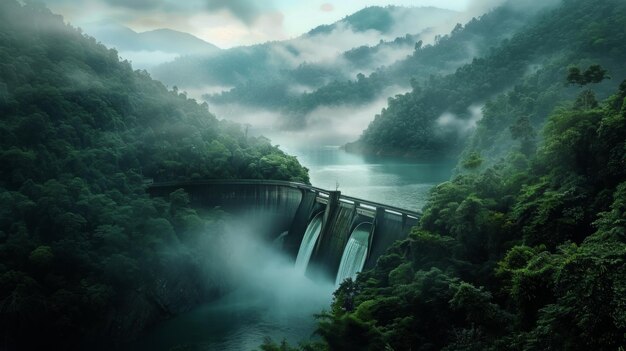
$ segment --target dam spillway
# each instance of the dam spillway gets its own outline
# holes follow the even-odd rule
[[[296,182],[257,180],[208,180],[204,181],[172,182],[150,184],[146,189],[151,196],[164,197],[181,188],[188,194],[193,207],[206,209],[221,208],[248,223],[253,223],[257,235],[270,242],[280,238],[282,250],[292,257],[297,269],[312,275],[321,275],[335,281],[354,276],[359,270],[373,267],[378,259],[392,243],[407,236],[411,228],[418,223],[421,213],[343,195],[338,191],[331,191]],[[366,246],[363,231],[367,227],[369,231]]]

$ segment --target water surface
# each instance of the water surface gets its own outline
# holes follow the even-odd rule
[[[315,186],[329,190],[338,190],[347,195],[411,210],[421,210],[427,201],[430,190],[436,185],[449,179],[456,161],[448,160],[433,162],[419,162],[407,159],[400,159],[366,156],[348,153],[337,146],[324,147],[303,149],[284,147],[288,153],[296,155],[301,163],[309,169],[311,183]]]

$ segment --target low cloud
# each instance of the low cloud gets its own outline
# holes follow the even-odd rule
[[[437,125],[445,132],[454,132],[460,135],[466,135],[475,129],[478,122],[483,116],[482,110],[485,105],[475,104],[468,107],[469,115],[467,118],[462,118],[450,112],[446,112],[440,115],[436,121]]]
[[[134,69],[144,69],[148,70],[160,64],[172,61],[179,56],[177,53],[170,53],[159,51],[120,51],[119,54],[120,58],[125,59],[131,62]]]
[[[207,0],[207,6],[209,10],[221,10],[223,9],[228,11],[247,25],[252,25],[261,15],[270,5],[266,0],[261,7],[258,1],[250,0]]]
[[[278,144],[288,150],[301,147],[323,145],[341,145],[357,139],[363,131],[388,102],[387,97],[406,92],[406,88],[392,87],[381,93],[379,97],[368,103],[359,105],[349,104],[334,106],[321,106],[312,111],[305,116],[307,123],[306,128],[299,130],[286,130],[282,128],[288,116],[284,116],[277,112],[234,104],[210,104],[210,111],[219,118],[223,118],[251,125],[250,132],[254,135],[262,135],[271,139],[274,144]]]
[[[148,10],[157,8],[164,4],[162,0],[105,0],[105,2],[113,6],[122,7],[138,10]]]
[[[325,3],[320,6],[320,10],[323,12],[331,12],[335,10],[334,5],[333,5],[330,3]]]

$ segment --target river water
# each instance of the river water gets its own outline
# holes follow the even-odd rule
[[[130,346],[129,350],[174,351],[198,351],[221,350],[225,351],[256,350],[267,335],[278,341],[285,339],[294,345],[303,340],[309,339],[315,329],[314,314],[328,308],[331,301],[334,282],[325,283],[311,282],[293,267],[293,261],[268,259],[272,254],[267,252],[256,254],[253,248],[248,256],[260,256],[251,264],[259,278],[254,284],[249,284],[217,301],[204,305],[161,324]],[[337,188],[344,194],[412,210],[420,210],[426,202],[430,189],[438,183],[448,180],[455,164],[451,161],[430,163],[424,163],[385,158],[367,157],[348,153],[335,146],[301,149],[282,145],[285,151],[296,156],[304,166],[309,168],[311,183],[315,186],[330,190]]]

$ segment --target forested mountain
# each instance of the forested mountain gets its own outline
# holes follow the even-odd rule
[[[399,241],[379,259],[375,268],[360,274],[355,281],[346,280],[335,293],[331,310],[321,315],[317,332],[323,341],[300,348],[307,350],[621,350],[626,342],[626,85],[625,79],[616,92],[603,102],[597,102],[593,89],[585,89],[572,101],[557,100],[561,106],[550,113],[542,131],[535,130],[527,118],[522,118],[503,131],[513,142],[498,162],[487,162],[476,151],[461,162],[459,174],[450,181],[439,185],[433,190],[420,223],[405,240]],[[596,67],[589,70],[570,69],[568,81],[583,85],[599,81],[606,77]],[[261,349],[267,351],[297,350],[285,344],[279,346],[268,342]],[[505,97],[510,104],[537,103],[529,99],[517,99],[521,91]],[[533,90],[534,96],[542,96],[542,90]],[[498,123],[491,120],[482,123]]]
[[[356,80],[335,80],[309,93],[305,93],[288,101],[285,110],[291,122],[297,125],[305,125],[307,113],[320,106],[337,105],[359,105],[373,100],[391,86],[410,86],[428,81],[430,77],[453,73],[456,69],[478,57],[485,55],[501,41],[511,37],[528,21],[536,15],[536,11],[515,7],[510,2],[472,20],[464,25],[458,24],[450,34],[436,37],[435,43],[425,45],[418,40],[411,54],[387,67],[382,67],[367,76],[363,74],[357,75]]]
[[[168,200],[149,198],[145,192],[145,183],[152,181],[205,178],[268,178],[308,182],[308,173],[295,158],[284,154],[266,139],[248,137],[239,125],[218,120],[202,105],[150,78],[146,71],[134,71],[128,61],[120,62],[117,53],[69,26],[42,6],[3,0],[0,6],[0,349],[83,349],[123,340],[162,318],[185,310],[215,295],[224,288],[219,270],[211,271],[212,248],[202,242],[221,233],[221,212],[201,217],[188,206],[188,196],[182,191],[173,192]],[[92,344],[88,347],[81,343],[88,339]]]
[[[240,103],[258,104],[264,98],[257,98],[245,92],[252,91],[257,94],[266,92],[269,84],[271,89],[291,95],[297,95],[302,88],[310,90],[336,79],[346,80],[351,78],[360,72],[368,73],[380,66],[390,64],[412,52],[419,35],[431,27],[448,23],[457,14],[451,11],[433,8],[410,8],[389,6],[387,7],[369,7],[330,25],[321,26],[297,38],[286,40],[224,50],[218,55],[203,56],[199,55],[179,58],[173,62],[162,65],[153,70],[154,75],[166,83],[187,88],[196,87],[206,88],[210,91],[210,86],[230,89],[234,87],[243,89],[244,93],[239,93]],[[360,60],[352,60],[356,54],[345,54],[350,50],[365,46],[377,46],[381,41],[388,44],[379,46],[375,52],[360,52]],[[369,60],[361,56],[368,55]],[[396,37],[404,39],[395,41]]]
[[[623,24],[626,17],[626,4],[622,1],[598,1],[564,0],[560,6],[545,13],[532,21],[521,31],[495,48],[487,55],[461,67],[453,75],[433,76],[423,82],[415,82],[412,92],[390,99],[389,104],[364,132],[358,142],[348,146],[349,149],[378,154],[396,154],[425,157],[437,157],[457,154],[464,144],[474,124],[483,114],[477,113],[485,103],[484,120],[471,142],[479,148],[498,147],[498,142],[506,142],[506,138],[498,138],[500,131],[504,130],[519,117],[528,117],[535,126],[541,125],[547,112],[554,108],[562,97],[574,97],[575,89],[566,88],[562,78],[569,65],[587,67],[598,62],[614,75],[623,76],[626,69],[623,65],[626,59],[626,44]],[[600,95],[606,96],[607,89],[614,88],[618,82],[610,81],[600,89]],[[511,92],[496,99],[491,99],[503,91]]]
[[[292,128],[302,128],[306,126],[309,113],[320,107],[348,105],[354,106],[365,105],[381,97],[386,99],[389,89],[399,88],[410,89],[411,84],[426,82],[431,75],[444,75],[453,73],[458,68],[474,59],[488,54],[490,49],[512,36],[531,18],[537,14],[537,10],[517,6],[511,2],[469,21],[464,26],[459,23],[449,35],[435,35],[432,29],[427,29],[415,35],[408,35],[370,45],[356,47],[342,53],[340,63],[351,68],[346,73],[338,72],[342,65],[335,65],[329,68],[309,63],[303,64],[291,71],[285,70],[273,75],[235,85],[234,89],[218,94],[208,94],[204,96],[209,103],[222,104],[245,104],[279,111],[284,117],[284,123]],[[353,15],[359,18],[372,18],[375,14],[367,9]],[[423,44],[434,38],[434,44]],[[375,13],[378,17],[387,18],[379,13]]]

